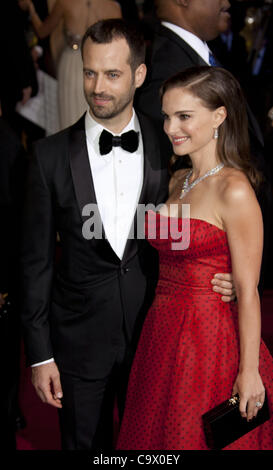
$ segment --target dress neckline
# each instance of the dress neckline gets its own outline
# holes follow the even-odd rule
[[[196,221],[204,223],[217,229],[227,235],[227,232],[214,224],[211,223],[203,219],[198,218],[190,217],[190,221]],[[160,212],[149,211],[147,212],[152,212],[157,215],[161,217],[163,217],[167,219],[175,219],[182,220],[182,217],[168,216],[165,215],[160,213]],[[183,219],[187,219],[189,218],[185,218]]]

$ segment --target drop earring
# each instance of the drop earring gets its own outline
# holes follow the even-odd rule
[[[217,127],[214,131],[213,139],[214,137],[214,139],[218,139],[219,135],[218,129]]]

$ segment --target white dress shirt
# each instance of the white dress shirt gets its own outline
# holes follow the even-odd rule
[[[130,121],[120,134],[133,130],[139,133],[139,146],[136,152],[132,153],[126,151],[119,147],[113,147],[112,151],[106,155],[100,155],[99,146],[99,140],[101,132],[106,129],[92,118],[89,112],[86,112],[85,123],[87,146],[90,165],[98,207],[104,228],[108,241],[119,258],[122,259],[125,247],[139,199],[143,182],[143,170],[144,166],[143,143],[139,122],[135,110]],[[55,361],[53,357],[48,360],[31,365],[34,367]]]
[[[178,26],[169,22],[164,21],[163,20],[162,25],[171,30],[187,43],[191,47],[192,47],[199,56],[209,65],[210,65],[209,60],[209,55],[211,51],[210,50],[206,42],[201,40],[201,39],[192,33]]]
[[[118,257],[122,259],[123,254],[142,188],[143,180],[143,145],[138,118],[133,110],[133,116],[127,126],[123,129],[122,133],[134,130],[139,133],[139,146],[136,152],[132,153],[124,150],[120,147],[114,147],[110,153],[102,156],[99,151],[99,138],[102,132],[105,128],[91,117],[90,113],[86,113],[85,119],[87,143],[90,164],[98,207],[107,239]]]

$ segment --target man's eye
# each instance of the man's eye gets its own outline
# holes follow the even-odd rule
[[[94,73],[91,71],[85,71],[84,73],[87,78],[90,78],[94,76]]]
[[[109,78],[114,79],[118,78],[120,76],[116,73],[112,72],[108,74]]]

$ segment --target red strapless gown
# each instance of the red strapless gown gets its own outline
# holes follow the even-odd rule
[[[159,239],[159,224],[181,224],[181,219],[165,217],[149,211],[149,227],[155,227],[156,238],[148,241],[159,250],[160,264],[160,275],[154,301],[146,317],[131,371],[124,415],[116,448],[127,450],[190,450],[207,449],[201,419],[201,415],[225,400],[231,397],[233,385],[238,371],[239,355],[238,316],[236,303],[223,303],[220,295],[211,291],[211,280],[216,272],[231,272],[231,264],[226,232],[205,221],[197,219],[190,219],[190,247],[183,251],[172,250],[172,238]],[[273,360],[263,341],[261,341],[260,354],[260,373],[267,392],[271,415],[271,419],[224,449],[243,450],[273,449]]]

